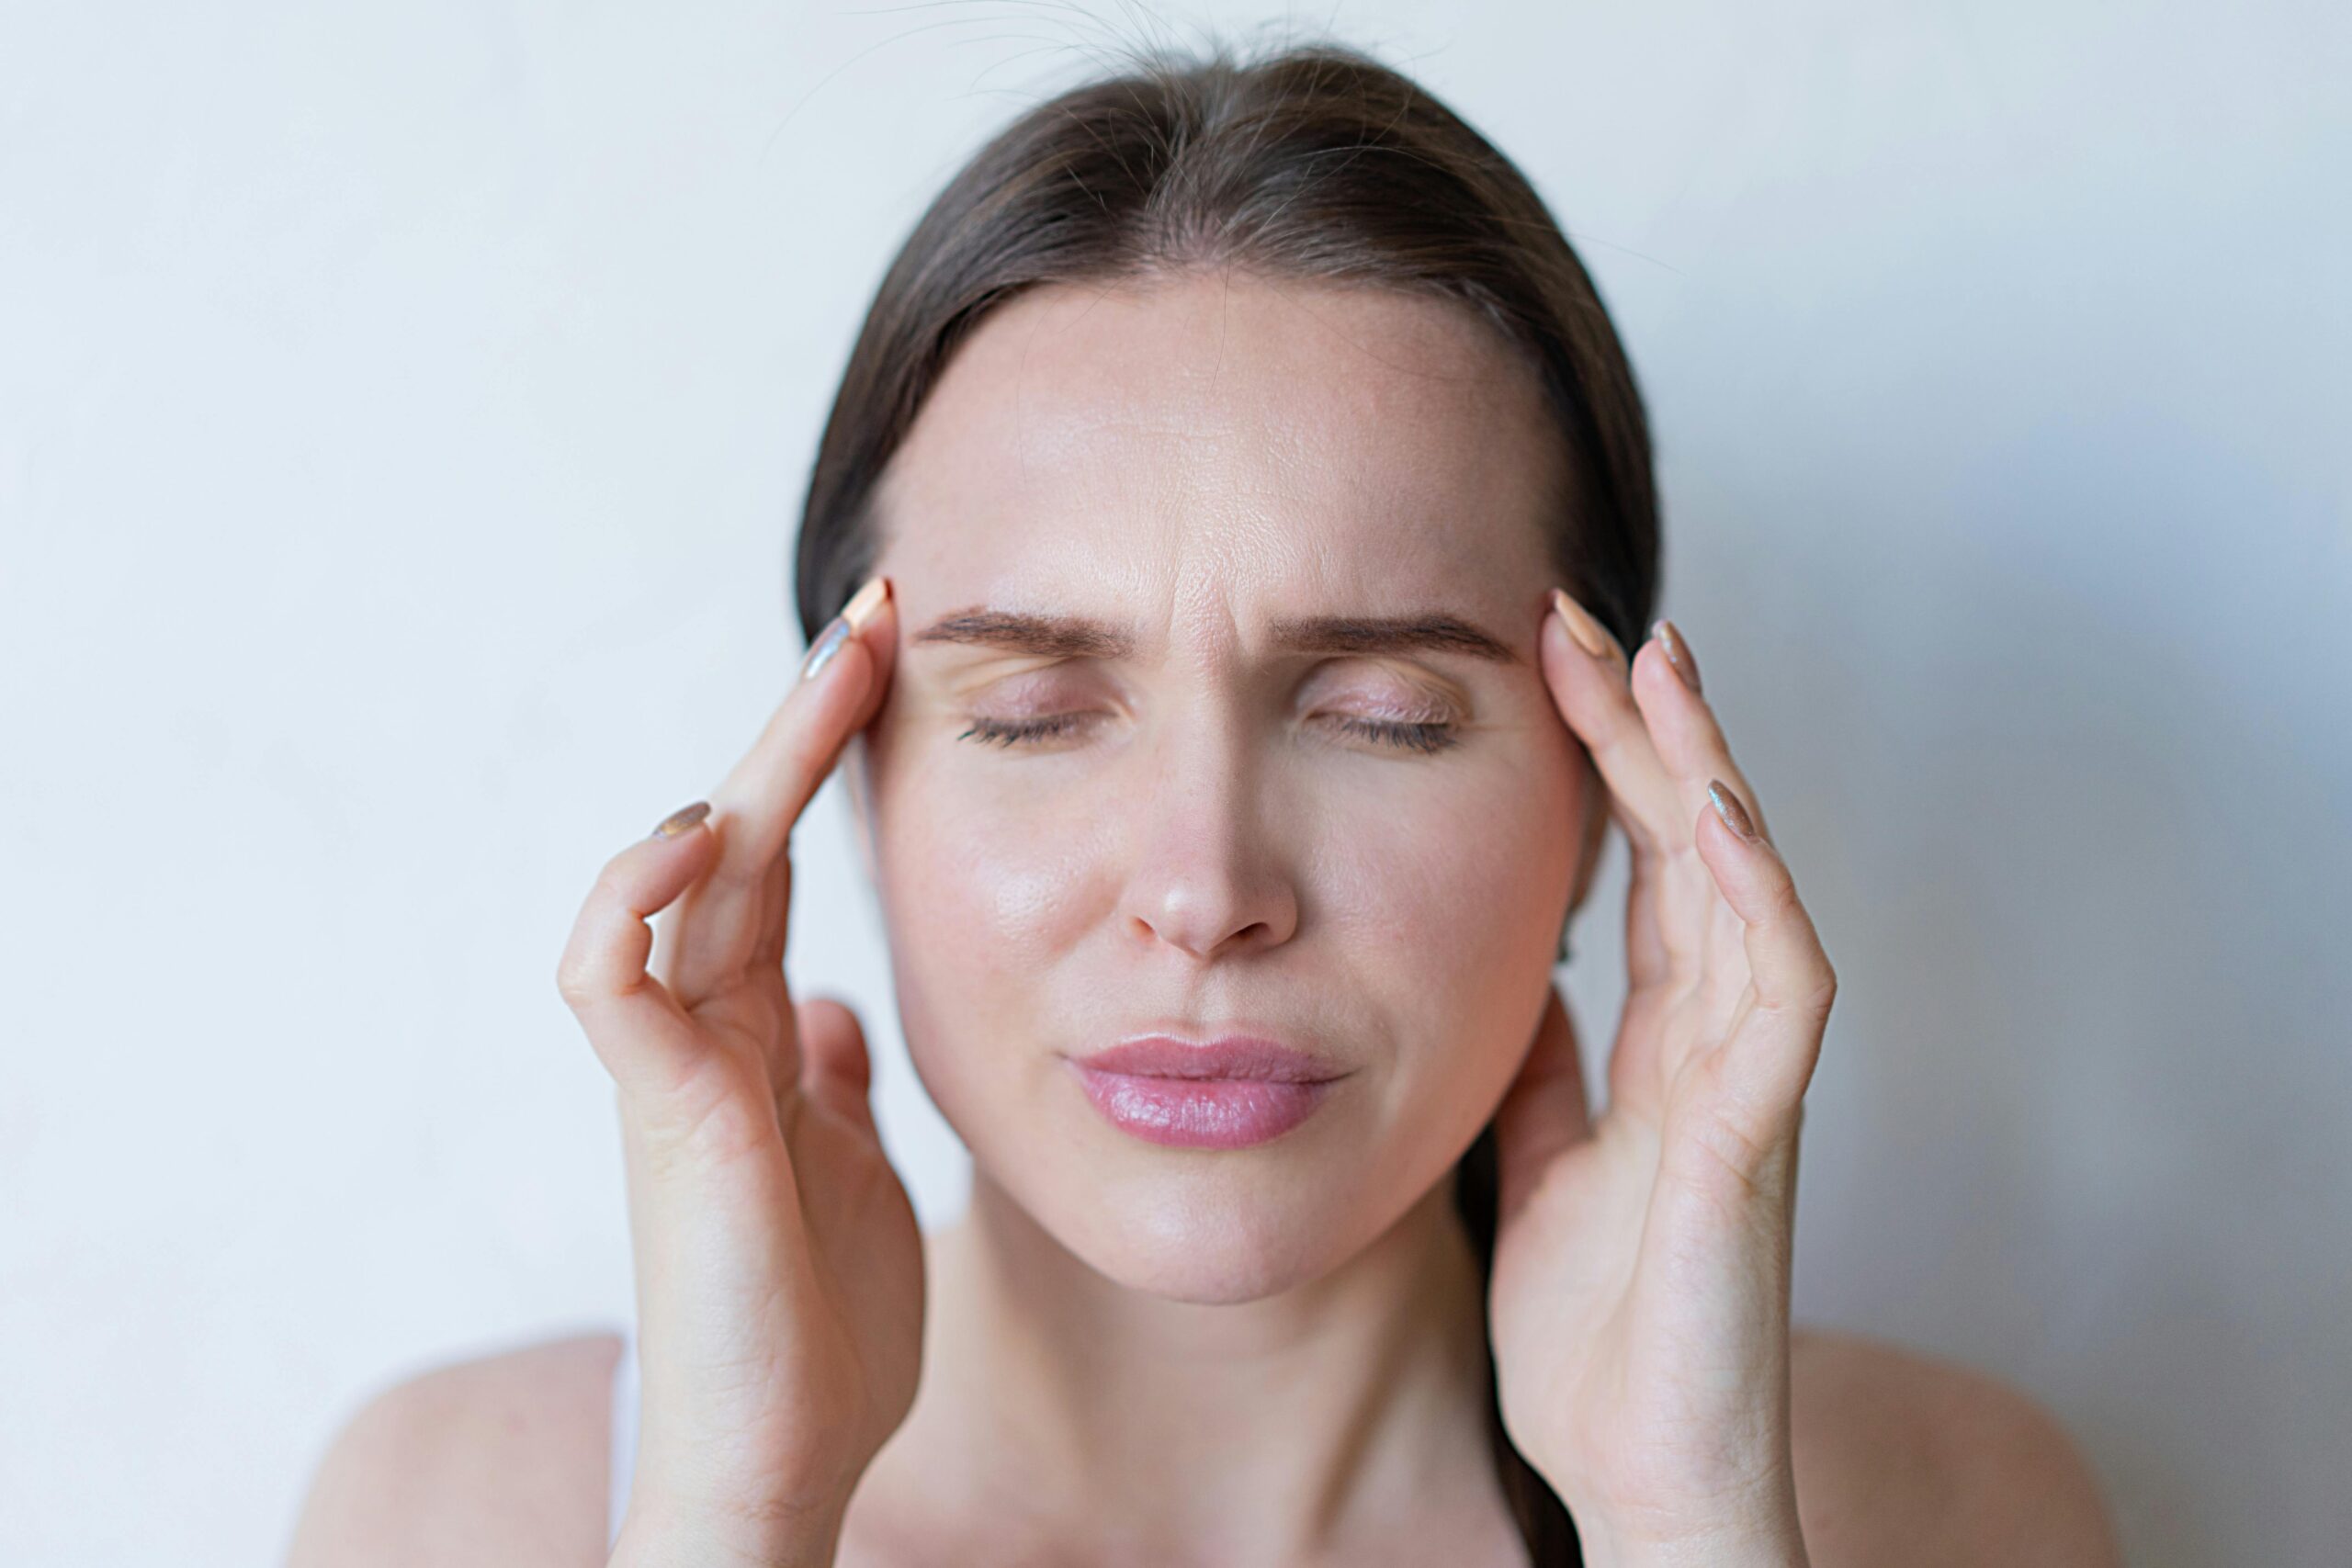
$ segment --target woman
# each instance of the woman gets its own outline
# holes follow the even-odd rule
[[[978,153],[933,205],[885,279],[848,366],[818,459],[797,553],[804,671],[728,778],[605,865],[561,957],[560,986],[619,1090],[637,1263],[638,1336],[571,1341],[440,1371],[377,1402],[336,1446],[297,1535],[295,1561],[692,1563],[2107,1563],[2114,1551],[2095,1488],[2064,1436],[2027,1401],[1983,1380],[1862,1342],[1790,1334],[1789,1269],[1800,1108],[1836,990],[1835,975],[1676,628],[1655,623],[1659,528],[1636,385],[1589,280],[1532,189],[1474,131],[1407,80],[1347,50],[1315,47],[1255,62],[1156,61],[1034,108]],[[841,1004],[786,995],[789,831],[844,754],[914,1066],[975,1161],[969,1213],[926,1236],[876,1141],[861,1027]],[[1574,1030],[1550,976],[1612,818],[1632,846],[1628,1003],[1609,1051],[1606,1112],[1588,1114]]]

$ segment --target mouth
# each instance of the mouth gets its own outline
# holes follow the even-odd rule
[[[1263,1144],[1290,1131],[1311,1115],[1347,1070],[1317,1056],[1261,1037],[1232,1035],[1199,1044],[1165,1035],[1139,1036],[1070,1061],[1091,1102],[1114,1127],[1148,1142],[1166,1146],[1233,1149]]]

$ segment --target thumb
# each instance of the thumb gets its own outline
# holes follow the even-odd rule
[[[871,1135],[878,1137],[870,1102],[871,1073],[870,1056],[857,1016],[844,1002],[820,996],[795,1004],[801,1055],[801,1092],[808,1100]]]
[[[1556,984],[1547,987],[1545,1005],[1529,1052],[1495,1115],[1498,1169],[1498,1218],[1508,1221],[1531,1196],[1552,1160],[1589,1134],[1589,1120],[1576,1032]]]

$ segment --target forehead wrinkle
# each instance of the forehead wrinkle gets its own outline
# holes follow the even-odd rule
[[[1224,536],[1227,525],[1247,525],[1231,502],[1210,509],[1226,525],[1205,517],[1199,495],[1204,484],[1196,473],[1186,468],[1177,481],[1178,492],[1170,497],[1166,525],[1175,547],[1165,570],[1167,618],[1161,630],[1171,656],[1182,660],[1187,649],[1197,645],[1202,665],[1211,667],[1232,660],[1240,646],[1239,627],[1232,608],[1235,583],[1247,583],[1251,573],[1234,558],[1242,554],[1238,543]]]

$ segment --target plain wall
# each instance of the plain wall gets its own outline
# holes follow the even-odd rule
[[[332,1431],[372,1392],[436,1361],[623,1321],[630,1280],[611,1087],[553,987],[556,955],[600,862],[721,776],[778,700],[797,660],[787,552],[818,432],[871,289],[922,206],[989,130],[1139,28],[1028,6],[7,4],[0,19],[0,1562],[226,1565],[271,1560]],[[1580,246],[1624,334],[1653,411],[1668,527],[1667,592],[1838,966],[1843,987],[1805,1127],[1797,1314],[1964,1360],[2031,1390],[2086,1447],[2139,1564],[2338,1562],[2352,1533],[2352,1072],[2345,942],[2352,798],[2352,397],[2346,13],[2331,6],[1687,4],[1339,6],[1306,16],[1416,73],[1521,164]],[[886,1135],[931,1223],[961,1202],[964,1156],[910,1074],[837,782],[800,842],[792,980],[852,998],[876,1037]],[[1621,990],[1622,855],[1614,840],[1567,978],[1587,1034],[1606,1038]],[[1265,11],[1167,12],[1241,36]]]

